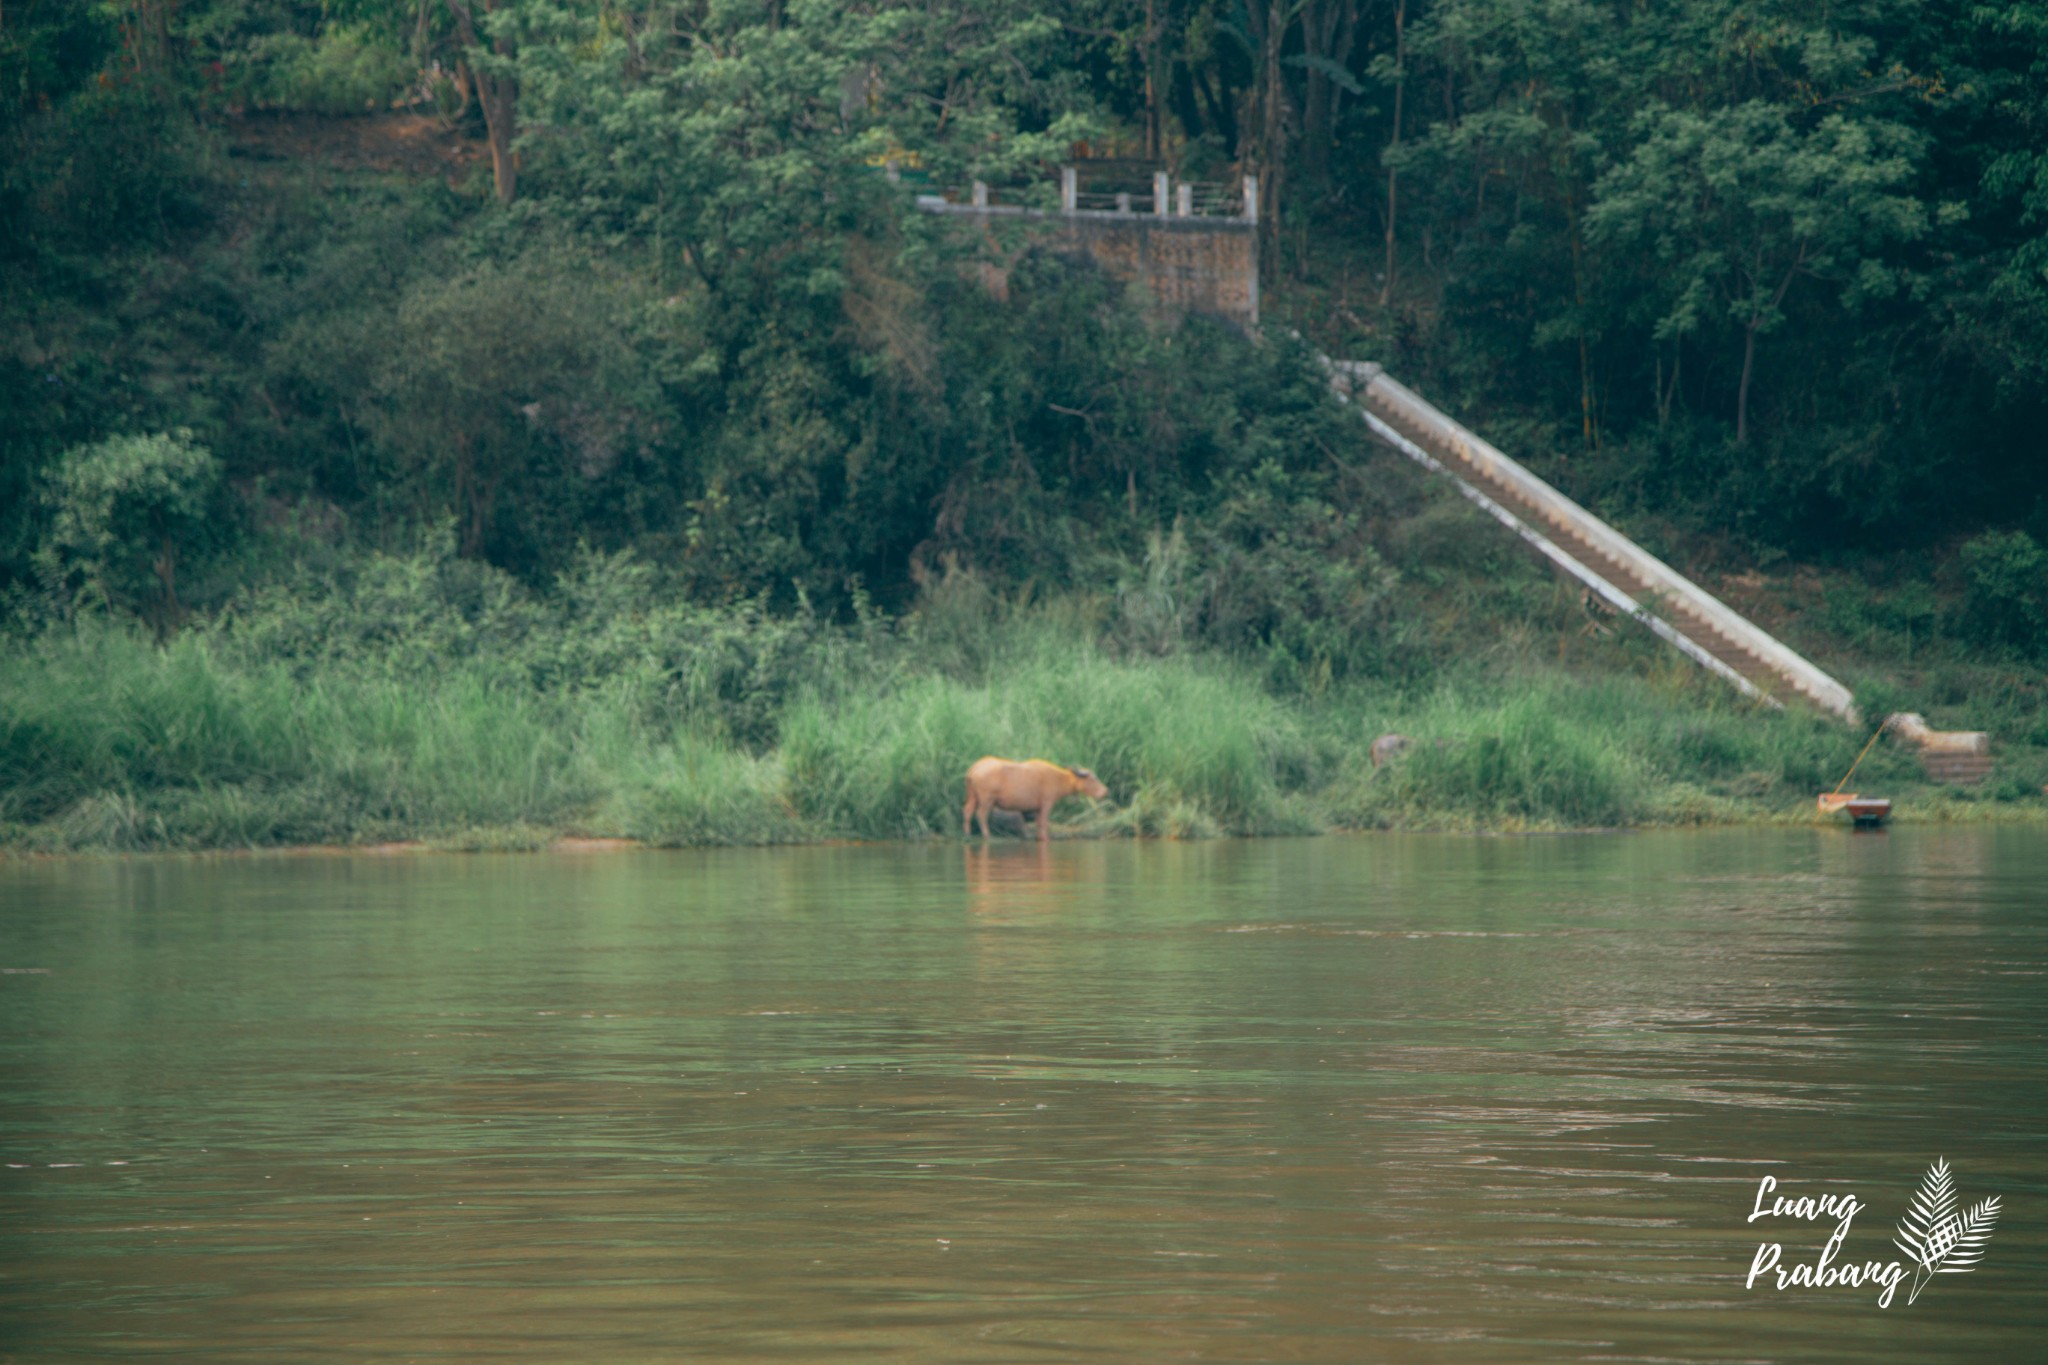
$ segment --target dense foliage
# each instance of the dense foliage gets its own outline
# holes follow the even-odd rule
[[[277,584],[223,617],[193,623],[168,644],[89,620],[0,654],[0,848],[134,850],[421,838],[460,848],[538,847],[564,831],[681,844],[950,835],[959,829],[960,774],[985,751],[1046,754],[1095,767],[1114,800],[1063,810],[1060,822],[1098,834],[1270,834],[1384,826],[1530,828],[1741,819],[1810,808],[1812,790],[1847,768],[1862,738],[1810,712],[1758,713],[1696,671],[1592,682],[1519,670],[1502,679],[1467,673],[1419,690],[1337,684],[1318,694],[1268,692],[1257,659],[1125,648],[1124,601],[991,602],[959,573],[949,580],[952,607],[834,627],[813,614],[708,609],[663,596],[649,568],[625,556],[586,556],[544,593],[457,553],[450,532],[417,555],[372,555],[334,574]],[[1919,813],[1996,818],[2048,776],[2039,750],[2006,767],[1994,789],[1960,796],[1925,792]],[[1916,783],[1916,762],[1887,745],[1862,768],[1897,792]],[[1377,770],[1367,757],[1371,737],[1391,729],[1416,739],[1406,761]]]
[[[1221,335],[1156,336],[1120,313],[1107,286],[1041,261],[1008,309],[992,311],[878,166],[914,164],[931,183],[1043,184],[1077,139],[1152,158],[1188,177],[1260,172],[1272,205],[1266,266],[1319,341],[1379,356],[1515,439],[1518,449],[1596,503],[1799,553],[2028,522],[2041,539],[2043,474],[2030,446],[2048,398],[2048,163],[2039,150],[2048,94],[2048,11],[2032,4],[1521,0],[1068,0],[1063,4],[677,0],[25,0],[0,16],[0,253],[11,278],[0,329],[0,574],[19,588],[51,531],[47,481],[68,449],[184,427],[217,455],[252,524],[293,513],[376,537],[452,515],[462,550],[531,576],[558,570],[580,541],[686,559],[697,593],[845,596],[854,581],[893,601],[949,551],[1003,577],[1060,574],[1120,501],[1122,549],[1241,492],[1230,480],[1274,458],[1296,478],[1314,466],[1312,398],[1284,351],[1252,357]],[[298,180],[237,161],[233,129],[274,109],[334,113],[403,106],[474,124],[494,155],[487,192]]]

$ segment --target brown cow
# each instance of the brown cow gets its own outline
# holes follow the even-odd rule
[[[1092,771],[1085,768],[1069,768],[1040,759],[1019,762],[986,756],[972,765],[966,775],[967,795],[963,810],[963,834],[971,835],[978,816],[983,839],[989,838],[989,814],[992,810],[1036,813],[1038,840],[1049,840],[1049,818],[1054,805],[1063,797],[1079,795],[1098,800],[1108,797],[1108,790]]]

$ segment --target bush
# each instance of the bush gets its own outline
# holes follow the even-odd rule
[[[1400,653],[1394,594],[1396,577],[1364,537],[1356,518],[1340,512],[1301,486],[1302,482],[1271,461],[1261,464],[1211,517],[1211,556],[1215,567],[1205,612],[1204,635],[1214,647],[1263,659],[1269,685],[1277,690],[1319,693],[1333,681],[1384,675]]]
[[[805,839],[811,832],[784,797],[781,764],[773,758],[755,758],[683,729],[664,742],[648,743],[639,735],[603,768],[615,779],[614,793],[597,818],[599,827],[657,846],[782,843]]]
[[[237,664],[194,631],[162,649],[117,628],[91,624],[74,634],[50,636],[6,659],[0,670],[0,764],[11,777],[0,793],[0,822],[53,823],[70,843],[88,846],[208,846],[326,840],[569,822],[595,806],[608,781],[591,759],[592,730],[623,723],[601,699],[570,700],[511,687],[473,667],[448,667],[429,682],[330,676],[305,684],[277,666]]]
[[[204,209],[197,172],[201,156],[195,125],[154,90],[136,83],[87,87],[48,110],[22,120],[16,143],[0,161],[0,260],[19,259],[45,264],[61,258],[69,268],[90,271],[92,255],[134,243],[162,244],[174,227],[200,219]]]
[[[785,707],[801,692],[835,696],[861,678],[872,682],[892,667],[892,634],[871,622],[852,632],[834,628],[805,606],[777,616],[756,600],[715,608],[682,600],[673,583],[630,553],[581,552],[548,590],[536,592],[501,570],[457,555],[452,529],[443,523],[410,555],[373,554],[340,563],[329,573],[250,590],[210,632],[216,644],[246,666],[283,665],[305,680],[354,676],[415,685],[433,684],[453,670],[491,676],[518,690],[570,696],[602,695],[650,725],[683,725],[702,738],[756,753],[774,746]]]
[[[1965,583],[1964,619],[1967,632],[1976,642],[2035,658],[2048,649],[2048,553],[2024,531],[1986,533],[1967,542],[1960,551]]]
[[[381,43],[359,26],[335,25],[311,36],[289,31],[264,33],[249,38],[244,45],[223,55],[223,95],[255,108],[307,111],[327,115],[357,114],[385,109],[415,79],[415,68],[393,44]]]
[[[1546,822],[1600,826],[1620,824],[1636,816],[1637,781],[1623,757],[1585,728],[1561,723],[1547,697],[1521,697],[1503,704],[1490,715],[1473,717],[1474,732],[1421,745],[1398,767],[1398,779],[1411,802],[1436,809],[1467,812],[1483,821]]]
[[[117,437],[65,451],[48,477],[46,496],[52,523],[35,560],[46,587],[64,608],[85,603],[142,614],[164,634],[182,614],[175,588],[180,559],[202,540],[211,496],[219,477],[219,462],[186,431],[167,434]]]
[[[478,264],[448,279],[429,277],[414,284],[396,306],[397,336],[369,377],[375,399],[367,415],[379,446],[423,504],[453,515],[461,552],[533,577],[559,568],[580,538],[641,480],[660,413],[651,387],[658,357],[642,353],[631,325],[632,291],[577,252],[535,252],[515,262]]]
[[[1121,566],[1107,638],[1124,653],[1164,657],[1196,645],[1260,662],[1267,686],[1276,692],[1319,694],[1335,682],[1385,676],[1406,664],[1408,630],[1396,611],[1396,575],[1365,540],[1356,519],[1293,487],[1294,479],[1270,462],[1252,473],[1192,535],[1179,520],[1168,533],[1150,533],[1142,563]]]

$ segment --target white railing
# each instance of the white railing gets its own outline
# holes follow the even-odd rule
[[[1077,167],[1062,168],[1059,211],[1067,214],[1138,217],[1216,219],[1256,223],[1258,215],[1258,177],[1246,176],[1238,183],[1175,181],[1165,172],[1154,173],[1149,189],[1081,189]],[[934,212],[1023,213],[1042,211],[1029,204],[1003,201],[1011,197],[981,181],[972,182],[965,201],[950,195],[921,195],[918,206]]]

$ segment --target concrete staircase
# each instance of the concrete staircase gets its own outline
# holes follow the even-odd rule
[[[1794,696],[1854,724],[1861,724],[1852,695],[1840,683],[1390,377],[1377,364],[1324,360],[1337,394],[1356,408],[1377,437],[1428,467],[1451,478],[1462,492],[1613,608],[1637,620],[1699,664],[1747,695],[1774,706]]]

